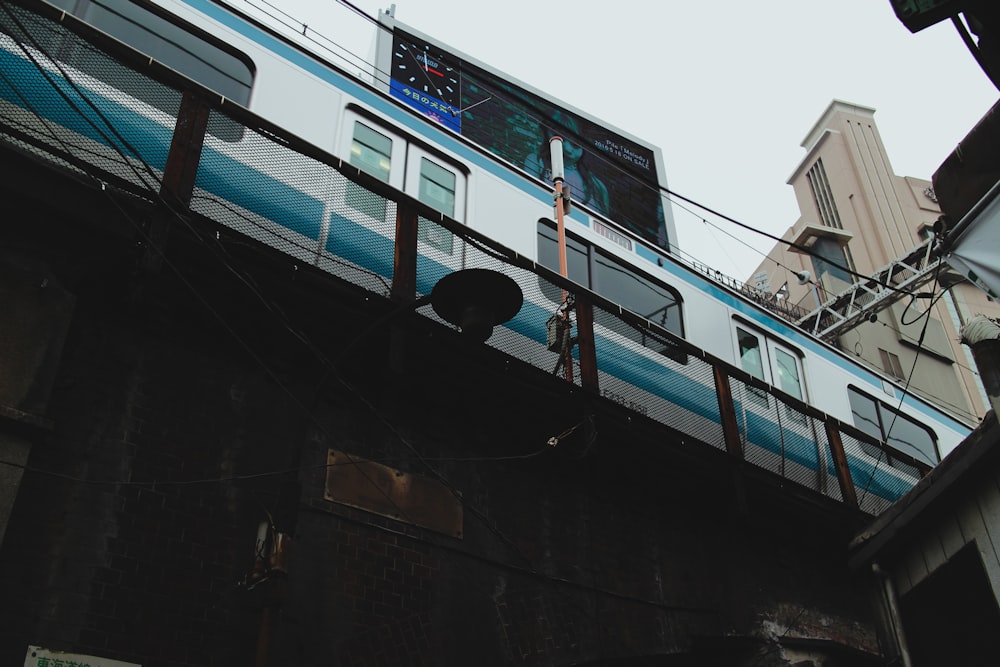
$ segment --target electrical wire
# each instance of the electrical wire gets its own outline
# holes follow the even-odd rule
[[[924,314],[925,317],[917,343],[916,352],[904,385],[897,409],[892,412],[893,416],[885,433],[882,443],[884,447],[889,445],[893,428],[902,411],[902,407],[909,390],[915,371],[917,363],[920,358],[926,334],[931,319],[932,311],[929,307]],[[863,488],[861,497],[859,501],[859,505],[864,501],[870,489],[883,458],[880,456],[873,467]],[[932,293],[936,290],[941,265],[939,263],[934,275]],[[890,454],[886,453],[884,460],[888,462]]]

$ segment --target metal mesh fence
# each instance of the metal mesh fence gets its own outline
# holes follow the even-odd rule
[[[730,378],[738,424],[746,460],[805,486],[816,490],[820,490],[819,473],[822,455],[812,419],[782,401],[776,396],[767,391],[734,378]]]
[[[666,331],[642,320],[623,317],[620,312],[607,307],[594,306],[595,343],[602,395],[665,425],[676,428],[714,447],[726,449],[712,365],[701,358],[689,353],[685,346]]]
[[[892,452],[873,441],[865,440],[842,433],[843,442],[860,508],[871,514],[879,514],[916,484],[921,475],[921,471],[911,464],[892,456]]]
[[[192,210],[289,255],[382,296],[388,296],[392,278],[397,203],[362,187],[322,160],[304,155],[269,134],[248,127],[243,129],[241,142],[230,143],[208,136],[203,148],[191,204]]]
[[[746,460],[794,482],[840,500],[841,496],[824,421],[801,410],[777,394],[731,377],[730,382],[740,435]]]
[[[602,397],[717,449],[728,450],[715,380],[715,367],[727,369],[661,327],[630,314],[588,292],[586,302],[592,304],[594,360],[587,359],[579,344],[581,313],[575,302],[584,291],[446,218],[418,218],[415,249],[416,267],[414,298],[430,294],[441,278],[465,268],[493,269],[512,278],[523,292],[523,306],[513,319],[495,328],[486,343],[510,356],[578,385],[584,385],[582,367],[596,361],[596,380],[588,380]],[[190,211],[380,296],[387,297],[393,289],[398,213],[421,206],[401,193],[386,196],[355,169],[250,121],[246,112],[227,113],[211,111],[190,198]],[[59,24],[16,5],[0,2],[0,125],[6,145],[44,156],[54,163],[158,202],[183,92],[131,69]],[[841,492],[823,419],[803,411],[773,391],[729,377],[737,430],[746,461],[803,486],[841,500]],[[846,459],[862,510],[878,513],[915,483],[921,471],[889,455],[877,444],[843,435]],[[439,321],[431,306],[418,311]],[[57,62],[54,52],[74,54]]]
[[[114,58],[59,24],[15,4],[0,3],[0,106],[0,115],[9,129],[36,153],[45,152],[92,174],[96,170],[102,179],[133,190],[158,190],[175,123],[181,92],[134,70],[122,67]]]

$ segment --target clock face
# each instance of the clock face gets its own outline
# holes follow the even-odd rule
[[[445,111],[457,112],[460,107],[460,78],[458,70],[445,62],[444,56],[427,45],[405,40],[398,35],[394,38],[393,49],[391,78],[418,96],[418,100],[424,98],[436,100],[445,104]]]

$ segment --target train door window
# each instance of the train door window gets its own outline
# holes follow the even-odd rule
[[[769,339],[768,346],[773,382],[779,389],[797,399],[805,401],[803,379],[800,358],[781,346],[773,340]],[[806,419],[804,414],[787,403],[784,407],[784,415],[790,420],[800,423],[805,423]]]
[[[738,352],[741,368],[750,375],[759,380],[767,382],[764,370],[764,355],[760,339],[757,335],[742,328],[736,327]],[[751,399],[758,403],[767,404],[766,391],[747,385],[746,390]]]
[[[139,51],[185,75],[228,99],[245,106],[249,103],[254,74],[249,58],[232,50],[220,41],[192,27],[179,24],[145,7],[126,0],[79,0],[72,12],[81,19]],[[81,43],[60,53],[59,57],[69,64],[164,112],[176,114],[180,103],[179,92],[148,79],[124,67],[87,45]],[[208,127],[210,133],[226,141],[238,141],[242,136],[242,126],[219,114],[211,114]]]
[[[384,182],[401,187],[402,184],[393,169],[393,163],[401,161],[402,142],[355,118],[350,125],[350,164]],[[385,222],[387,214],[387,200],[352,181],[347,181],[345,197],[346,203],[356,210],[380,222]]]
[[[418,199],[430,205],[450,217],[454,217],[455,207],[455,199],[456,175],[424,157],[420,157]],[[431,246],[449,255],[453,254],[453,235],[444,228],[425,220],[419,220],[418,225],[418,240]]]
[[[376,177],[385,182],[389,182],[392,162],[392,139],[389,137],[358,121],[354,125],[354,132],[350,160],[351,164],[360,168],[367,173]]]
[[[760,341],[757,336],[741,328],[737,327],[737,337],[739,349],[739,355],[742,369],[752,376],[762,381],[765,381]]]
[[[774,374],[777,386],[784,392],[793,396],[799,400],[803,400],[802,383],[798,359],[788,352],[774,345]]]
[[[854,424],[857,428],[876,439],[905,454],[933,466],[940,460],[934,435],[930,430],[909,417],[852,387],[848,387],[848,391]],[[870,455],[876,458],[882,458],[882,451],[864,443],[862,448]],[[902,463],[894,460],[889,455],[888,460],[893,467],[905,467]]]
[[[420,160],[419,175],[419,200],[432,206],[449,217],[454,217],[455,211],[456,174],[423,157]]]
[[[416,196],[418,200],[432,207],[447,216],[461,222],[464,217],[462,204],[465,199],[465,178],[463,173],[437,156],[431,154],[416,146],[411,146],[407,161],[406,191]],[[419,219],[418,224],[418,240],[448,255],[454,254],[454,239],[452,234],[443,227],[429,220]]]

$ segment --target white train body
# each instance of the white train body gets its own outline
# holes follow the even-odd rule
[[[391,186],[420,197],[422,165],[437,164],[456,178],[449,195],[454,205],[447,215],[518,253],[550,266],[546,225],[538,220],[554,216],[551,186],[387,95],[383,90],[344,72],[274,33],[259,23],[210,0],[154,0],[162,16],[240,56],[253,73],[246,107],[260,116],[329,153],[351,162],[359,123],[386,139],[392,166],[385,177]],[[918,443],[914,456],[932,465],[970,433],[970,427],[931,404],[907,394],[892,381],[769,312],[726,285],[716,281],[585,206],[574,206],[566,221],[567,235],[588,258],[588,269],[600,264],[666,295],[662,321],[672,318],[673,330],[695,346],[791,394],[797,390],[802,400],[849,425],[865,418],[863,405],[930,436],[931,447]],[[262,169],[269,145],[247,146],[254,138],[248,135],[234,141],[208,136],[192,210],[211,215],[221,199],[261,225],[260,241],[284,240],[282,251],[334,273],[343,270],[344,257],[368,272],[391,278],[392,269],[367,258],[365,249],[393,238],[393,223],[374,215],[342,215],[344,192],[335,193],[308,161]],[[687,398],[715,388],[687,377],[684,365],[642,344],[627,339],[597,323],[598,346],[612,346],[624,361],[614,369],[602,369],[600,384],[603,395],[660,420],[706,421],[706,428],[719,426],[707,394],[687,400],[669,388],[688,381]],[[420,239],[421,261],[434,269],[426,273],[425,281],[469,265],[459,239],[448,249],[434,239]],[[137,101],[122,113],[122,129],[162,135],[168,143],[174,118]],[[287,197],[304,198],[315,215],[305,215],[293,225],[274,223],[267,209],[276,200],[266,192],[279,186]],[[45,66],[44,52],[33,62],[4,38],[4,68]],[[551,311],[557,306],[540,290],[526,291],[526,306]],[[750,394],[739,401],[749,446],[754,442],[749,420],[756,399]],[[802,466],[830,469],[822,451],[802,458]],[[355,229],[353,247],[340,246],[343,225]],[[78,80],[99,94],[105,84],[81,73]],[[624,302],[616,291],[604,292],[599,285],[593,290],[616,302]],[[0,96],[7,105],[23,104],[9,91]],[[66,69],[50,66],[52,76],[65,76]],[[54,3],[72,11],[77,0]],[[881,494],[892,500],[904,487]],[[802,439],[816,439],[803,425]],[[537,335],[520,330],[525,339],[538,339]],[[86,136],[86,127],[69,130]],[[672,374],[671,383],[655,378]],[[113,5],[127,0],[99,0]],[[538,355],[552,355],[540,345]],[[255,167],[244,159],[253,153]]]

